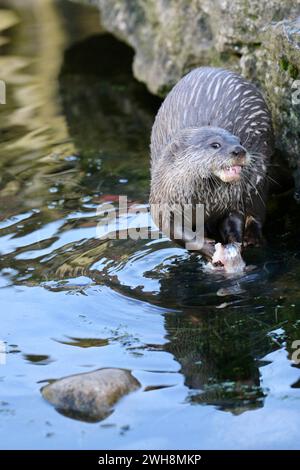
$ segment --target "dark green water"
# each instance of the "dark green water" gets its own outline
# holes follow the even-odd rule
[[[107,202],[116,203],[118,195],[126,195],[130,203],[142,207],[147,206],[149,186],[149,137],[152,123],[159,104],[131,75],[132,51],[109,36],[99,35],[87,38],[85,32],[97,23],[92,13],[63,3],[55,9],[50,2],[44,15],[35,7],[18,12],[15,23],[2,33],[8,42],[0,47],[0,78],[7,82],[7,104],[0,107],[0,340],[5,342],[6,355],[1,354],[0,375],[0,448],[110,448],[202,449],[207,448],[299,448],[300,388],[299,366],[295,362],[293,341],[300,340],[300,238],[299,209],[288,195],[272,197],[270,205],[270,216],[266,226],[268,245],[263,251],[255,250],[247,252],[248,263],[257,267],[240,278],[205,273],[197,259],[167,240],[99,240],[96,236],[99,209],[103,211]],[[142,385],[140,390],[122,399],[108,418],[98,424],[78,421],[63,416],[42,399],[40,388],[46,381],[76,373],[91,371],[103,367],[129,368]],[[130,222],[137,227],[141,221],[138,215]]]

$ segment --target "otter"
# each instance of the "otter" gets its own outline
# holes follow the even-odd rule
[[[164,219],[164,206],[181,207],[185,204],[191,204],[194,209],[197,204],[204,204],[204,240],[199,246],[199,251],[206,259],[218,264],[224,264],[224,251],[218,262],[216,250],[220,243],[225,246],[235,246],[241,251],[243,247],[251,245],[260,246],[263,242],[262,228],[265,219],[268,184],[267,170],[274,150],[274,143],[271,116],[266,103],[260,91],[251,83],[238,74],[221,68],[201,67],[193,70],[181,79],[168,94],[156,115],[151,134],[151,179],[150,202],[153,219],[157,225],[173,239],[182,245],[186,245],[186,238],[177,239],[174,218],[168,222]]]

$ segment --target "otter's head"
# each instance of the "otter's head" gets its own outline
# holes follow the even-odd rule
[[[241,144],[239,138],[227,131],[221,128],[208,126],[199,128],[190,128],[182,130],[180,134],[174,142],[172,152],[173,165],[179,169],[185,168],[202,178],[216,177],[224,182],[230,183],[238,182],[243,176],[243,168],[250,164],[250,157],[245,149]]]

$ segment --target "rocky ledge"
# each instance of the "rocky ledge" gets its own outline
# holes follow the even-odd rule
[[[297,190],[300,190],[300,26],[300,4],[298,0],[180,0],[173,1],[160,0],[76,0],[99,8],[102,28],[110,32],[133,48],[135,52],[133,67],[135,77],[146,84],[152,93],[162,96],[186,73],[195,66],[208,65],[223,66],[237,71],[256,83],[262,90],[272,110],[277,146],[281,153],[286,156],[295,174]]]

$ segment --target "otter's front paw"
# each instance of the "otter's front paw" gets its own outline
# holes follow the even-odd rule
[[[262,232],[261,223],[251,216],[248,216],[246,220],[245,233],[244,232],[243,242],[243,246],[246,247],[252,246],[253,247],[260,247],[264,245],[265,243],[264,236],[263,238]]]
[[[243,246],[244,248],[251,247],[257,247],[259,248],[265,245],[265,241],[263,237],[257,237],[250,235],[246,236],[245,234],[243,242]]]

